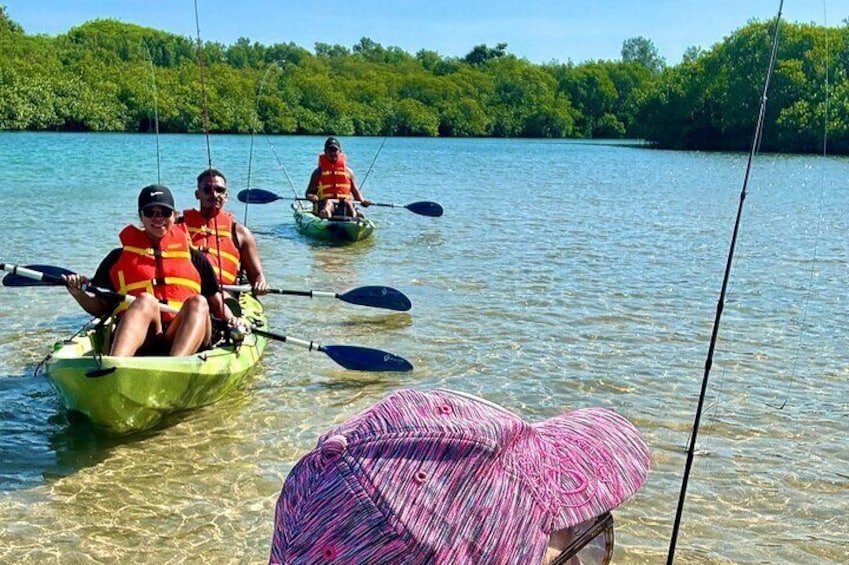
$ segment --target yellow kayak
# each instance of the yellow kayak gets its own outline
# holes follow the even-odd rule
[[[62,398],[67,410],[84,414],[95,427],[110,434],[121,435],[154,427],[168,414],[215,403],[240,384],[258,361],[267,343],[267,338],[251,331],[238,346],[225,341],[210,349],[188,356],[173,357],[165,356],[114,357],[100,354],[108,340],[109,324],[92,323],[69,339],[55,344],[53,352],[46,361],[46,374]],[[262,305],[248,293],[241,293],[238,298],[241,314],[252,326],[265,327],[267,322]]]

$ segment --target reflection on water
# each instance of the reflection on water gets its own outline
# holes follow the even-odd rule
[[[7,375],[0,377],[0,441],[0,491],[28,488],[41,484],[45,481],[69,475],[83,468],[95,465],[107,457],[110,448],[116,445],[116,441],[95,432],[84,418],[69,417],[52,388],[44,377],[34,377],[30,372],[23,375]]]
[[[117,562],[266,562],[276,495],[289,468],[328,429],[398,388],[446,386],[487,398],[536,420],[580,406],[602,405],[619,410],[642,430],[652,450],[652,471],[639,495],[617,510],[617,564],[653,564],[665,560],[687,445],[746,155],[660,151],[559,141],[388,139],[376,163],[368,197],[385,202],[437,201],[447,209],[443,218],[426,218],[402,209],[369,209],[379,226],[372,240],[334,249],[300,237],[284,204],[251,206],[248,223],[256,237],[271,287],[340,292],[369,284],[395,287],[412,299],[412,311],[397,313],[325,299],[268,295],[264,300],[272,331],[327,344],[358,345],[390,351],[411,360],[416,370],[402,374],[345,372],[326,355],[280,342],[270,342],[257,373],[217,405],[175,417],[155,433],[112,441],[68,420],[47,380],[30,376],[55,340],[76,331],[85,317],[63,289],[0,289],[0,516],[0,563]],[[846,159],[768,155],[756,159],[718,344],[676,563],[847,563],[846,514],[847,314]],[[91,274],[134,214],[138,189],[151,181],[148,137],[121,135],[0,133],[0,159],[11,182],[0,187],[0,208],[16,209],[0,223],[1,261],[54,264]],[[204,136],[163,135],[163,182],[175,187],[178,203],[191,203],[193,180],[206,157]],[[213,136],[215,165],[226,171],[234,192],[244,185],[249,140],[238,136]],[[306,186],[322,138],[276,137],[295,185]],[[280,186],[277,160],[255,152],[254,186]],[[348,154],[374,156],[381,139],[345,139]],[[69,202],[81,202],[97,224],[97,238]],[[27,186],[30,206],[21,206],[19,186]],[[43,176],[46,167],[80,174]],[[555,198],[556,215],[541,215]]]

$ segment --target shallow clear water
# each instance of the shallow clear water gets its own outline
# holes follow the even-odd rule
[[[374,240],[342,248],[317,245],[296,235],[287,200],[250,208],[247,223],[257,236],[269,281],[280,288],[338,291],[369,284],[394,286],[412,298],[411,313],[396,313],[348,305],[336,300],[273,296],[265,299],[275,331],[328,344],[356,344],[399,353],[417,366],[410,374],[345,372],[322,354],[278,343],[271,343],[259,369],[239,391],[213,406],[173,418],[164,429],[119,441],[100,437],[80,422],[69,422],[46,378],[32,375],[54,341],[73,332],[87,318],[63,289],[0,289],[0,563],[201,562],[259,563],[267,559],[276,495],[289,469],[324,430],[399,388],[442,386],[479,394],[535,421],[580,406],[603,405],[617,410],[640,427],[652,449],[652,472],[639,494],[617,510],[617,564],[665,562],[699,388],[748,155],[649,151],[635,146],[550,141],[395,139],[370,138],[342,140],[367,196],[381,202],[439,201],[447,210],[443,218],[425,218],[403,209],[371,208],[378,227]],[[753,167],[676,553],[678,563],[844,563],[849,561],[847,503],[847,362],[847,204],[849,159],[761,155]],[[149,135],[0,133],[0,156],[6,181],[0,191],[0,262],[54,264],[90,274],[116,242],[118,229],[135,219],[135,199],[141,186],[157,181],[156,139]],[[249,184],[289,197],[302,192],[323,140],[317,137],[267,137],[251,137],[213,136],[213,164],[227,174],[233,194]],[[193,205],[194,176],[208,165],[204,136],[161,136],[160,180],[173,189],[182,208]],[[230,207],[242,219],[245,208],[233,199]]]

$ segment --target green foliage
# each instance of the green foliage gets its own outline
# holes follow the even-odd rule
[[[639,36],[624,40],[621,52],[622,61],[626,63],[634,63],[638,64],[654,74],[660,73],[666,66],[665,60],[660,55],[658,50],[651,40],[644,37]]]
[[[707,51],[689,50],[681,64],[662,73],[659,78],[641,97],[634,119],[637,134],[661,147],[721,150],[746,150],[750,148],[761,104],[775,26],[773,22],[751,22]],[[782,22],[776,63],[769,92],[762,145],[764,151],[821,152],[825,128],[826,61],[831,66],[829,81],[836,93],[846,93],[849,49],[849,28],[832,29]],[[846,102],[837,95],[830,101],[828,130],[829,152],[845,153],[849,144],[845,126]]]
[[[56,37],[26,35],[0,5],[0,129],[108,131],[152,131],[157,124],[162,132],[202,132],[367,135],[621,138],[638,136],[664,148],[747,149],[751,142],[770,51],[773,23],[752,22],[709,49],[688,48],[681,63],[669,68],[650,39],[637,36],[623,41],[621,60],[536,65],[507,53],[507,43],[475,46],[464,58],[443,57],[434,51],[421,50],[413,56],[396,47],[385,47],[365,36],[351,47],[317,42],[313,53],[290,42],[266,46],[244,37],[229,45],[206,42],[200,50],[193,39],[107,19],[91,21]],[[819,151],[827,114],[830,151],[849,153],[849,28],[826,29],[809,25],[782,24],[780,46],[766,116],[764,150]],[[831,88],[827,109],[825,100],[826,60]]]
[[[0,6],[0,34],[8,33],[15,34],[23,34],[23,29],[20,25],[9,18],[6,12],[6,7],[1,5]]]
[[[506,54],[507,43],[500,43],[494,48],[490,48],[483,44],[474,47],[473,50],[466,55],[463,60],[466,63],[473,66],[478,66],[483,65],[491,60],[505,56]]]

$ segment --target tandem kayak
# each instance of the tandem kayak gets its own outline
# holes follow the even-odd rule
[[[296,203],[292,206],[297,229],[299,233],[317,240],[333,242],[354,242],[366,239],[371,236],[375,228],[375,223],[367,218],[339,218],[323,219],[314,214],[311,208],[302,207]]]
[[[166,415],[215,403],[240,383],[258,361],[267,343],[267,338],[251,332],[238,347],[223,341],[214,347],[188,356],[156,356],[116,357],[100,354],[105,345],[111,325],[91,323],[70,339],[55,344],[53,352],[46,361],[46,374],[61,396],[67,410],[85,415],[95,427],[111,435],[122,435],[151,428],[157,425]],[[238,299],[241,315],[256,327],[265,327],[267,320],[261,304],[249,293],[241,293]]]

